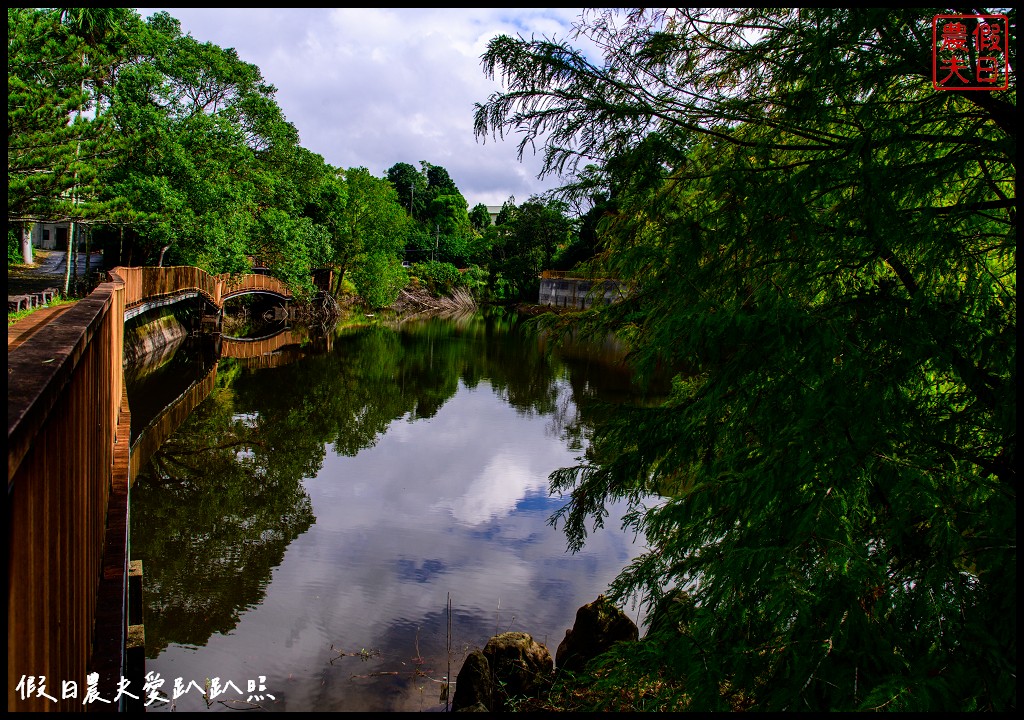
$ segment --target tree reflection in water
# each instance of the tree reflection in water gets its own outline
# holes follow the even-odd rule
[[[327,457],[355,457],[404,425],[433,420],[458,392],[481,390],[525,420],[546,419],[548,436],[577,454],[585,447],[589,422],[629,394],[629,381],[619,361],[579,353],[564,359],[544,350],[532,327],[513,315],[480,313],[457,321],[432,319],[392,326],[382,324],[338,330],[329,343],[305,344],[293,363],[278,367],[255,367],[253,363],[220,358],[214,390],[142,468],[132,490],[132,558],[144,560],[147,658],[156,658],[171,645],[201,648],[214,636],[233,633],[245,612],[262,604],[272,576],[290,544],[318,523],[305,481],[320,475]],[[436,581],[449,582],[458,561],[440,554],[433,557],[364,558],[365,563],[388,562],[398,582],[426,586]],[[375,470],[379,476],[407,473],[402,484],[430,482],[423,457],[419,468]],[[563,578],[544,578],[539,589],[554,601],[567,592]],[[444,501],[456,518],[480,513],[456,497]],[[512,499],[514,506],[550,508],[542,497]],[[483,539],[479,518],[466,534],[470,543]],[[503,466],[500,457],[482,461],[477,473]],[[610,558],[610,573],[621,569],[621,558]],[[433,618],[443,625],[443,618],[432,610],[418,622]],[[483,633],[484,619],[465,620]],[[501,526],[486,531],[501,540]],[[530,447],[501,451],[530,454]],[[477,418],[463,418],[468,430]]]

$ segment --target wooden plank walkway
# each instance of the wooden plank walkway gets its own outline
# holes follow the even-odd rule
[[[56,306],[42,308],[20,319],[8,327],[8,352],[18,347],[45,327],[48,323],[75,305],[69,303]]]

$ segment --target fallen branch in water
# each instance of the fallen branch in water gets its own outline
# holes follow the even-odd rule
[[[427,290],[420,286],[412,285],[401,290],[397,299],[390,308],[402,316],[427,312],[457,313],[470,312],[477,310],[477,304],[469,291],[464,288],[456,288],[450,296],[435,297]]]

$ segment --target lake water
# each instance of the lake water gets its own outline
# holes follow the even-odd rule
[[[213,711],[259,707],[272,711],[443,711],[446,676],[454,680],[466,655],[500,631],[527,631],[553,654],[580,606],[595,599],[642,548],[620,529],[619,507],[579,554],[567,553],[564,533],[547,522],[566,499],[548,495],[548,474],[581,456],[594,418],[634,396],[620,358],[606,349],[553,353],[530,326],[511,314],[479,313],[458,319],[346,328],[250,361],[182,351],[155,371],[129,373],[133,421],[144,424],[146,401],[161,403],[189,373],[216,373],[213,389],[141,471],[131,493],[131,556],[144,562],[147,669],[165,680],[159,694],[170,697],[177,679],[190,691],[148,710]],[[198,691],[215,678],[228,689],[208,703]],[[638,609],[625,608],[639,626]]]

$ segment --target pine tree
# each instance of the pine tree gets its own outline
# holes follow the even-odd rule
[[[625,336],[642,375],[667,372],[674,378],[671,399],[659,408],[624,408],[599,428],[581,465],[552,475],[554,490],[571,491],[571,501],[559,515],[574,549],[585,543],[588,521],[602,522],[607,502],[626,497],[634,508],[627,522],[647,537],[651,550],[626,569],[612,586],[620,600],[636,593],[655,604],[674,589],[688,591],[696,608],[679,633],[661,641],[650,671],[683,682],[690,709],[1012,709],[1016,702],[1015,514],[1015,83],[1005,92],[937,92],[931,85],[931,15],[916,10],[731,10],[589,14],[579,30],[604,52],[603,64],[559,41],[496,38],[483,57],[485,72],[503,79],[507,88],[476,108],[478,134],[521,133],[520,149],[541,142],[547,171],[567,171],[599,158],[616,207],[603,226],[604,262],[634,287],[629,300],[589,314],[593,328]],[[1009,48],[1015,44],[1015,17],[1011,12]]]
[[[103,170],[109,166],[124,141],[105,114],[105,90],[113,81],[117,68],[131,56],[132,44],[129,39],[136,16],[131,10],[94,8],[42,9],[13,8],[8,10],[8,187],[8,221],[69,222],[68,258],[64,289],[65,295],[70,291],[79,225],[121,220],[131,217],[120,198],[105,197],[98,179]]]

